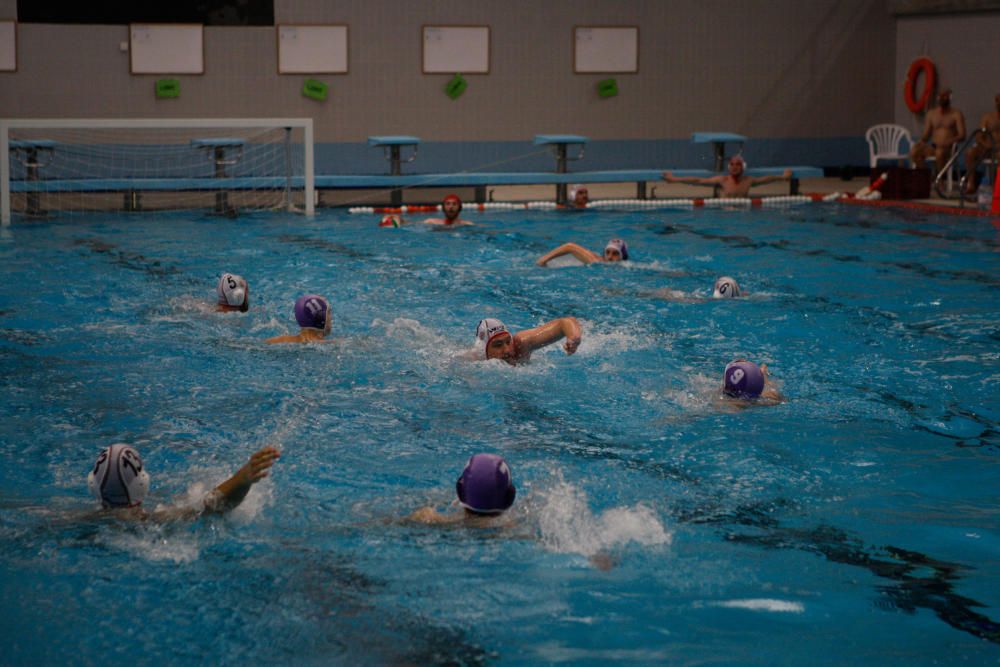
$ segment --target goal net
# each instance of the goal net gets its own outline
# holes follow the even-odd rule
[[[260,210],[298,210],[310,215],[314,212],[313,137],[311,119],[36,119],[0,120],[0,159],[4,224],[18,216],[37,218],[96,212],[151,212],[182,209],[200,209],[210,213],[229,216]]]

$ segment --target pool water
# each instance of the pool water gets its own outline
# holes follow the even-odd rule
[[[443,231],[422,225],[378,229],[376,217],[326,209],[312,219],[278,213],[226,218],[180,215],[25,222],[0,230],[0,490],[0,649],[3,664],[241,664],[907,664],[994,664],[1000,661],[1000,410],[995,394],[1000,372],[1000,233],[987,221],[809,203],[785,210],[468,213],[475,226]],[[239,508],[227,516],[158,525],[95,516],[85,477],[101,447],[123,441],[138,448],[153,481],[145,506],[192,504],[266,443],[281,447],[282,458]],[[419,526],[400,520],[422,505],[450,511],[455,481],[469,455],[483,450],[506,457],[518,489],[516,504],[493,528]],[[580,319],[584,339],[575,356],[552,344],[521,366],[467,359],[478,320],[495,316],[517,331],[566,314]],[[742,409],[719,397],[723,366],[740,356],[767,364],[786,402]],[[291,305],[309,291],[332,301],[334,344],[268,346],[266,337],[297,332]],[[612,236],[627,240],[633,260],[622,264],[537,266],[539,255],[568,240],[600,252]],[[252,307],[246,315],[213,312],[215,280],[225,270],[247,277]],[[750,296],[728,301],[707,299],[718,275],[733,275]]]

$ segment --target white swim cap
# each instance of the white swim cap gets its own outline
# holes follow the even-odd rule
[[[714,286],[713,298],[735,298],[741,296],[741,291],[739,286],[735,280],[730,277],[724,276],[717,279]]]
[[[144,470],[141,458],[136,450],[125,444],[117,443],[105,448],[98,457],[93,470],[88,475],[88,486],[92,495],[101,502],[104,507],[128,507],[140,505],[148,490],[149,484],[149,476]]]
[[[242,307],[245,311],[248,304],[247,294],[248,292],[248,286],[246,280],[242,277],[234,274],[224,273],[220,278],[217,285],[218,304],[235,307]]]
[[[622,260],[628,260],[629,258],[628,248],[626,242],[622,239],[616,238],[608,241],[605,248],[605,252],[609,249],[617,250],[620,255]]]
[[[511,335],[503,322],[494,318],[487,318],[480,321],[476,330],[477,345],[482,352],[485,359],[487,356],[486,351],[490,342],[496,337],[505,333]]]

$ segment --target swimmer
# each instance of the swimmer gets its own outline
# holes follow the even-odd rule
[[[216,311],[221,312],[248,312],[249,290],[247,282],[242,276],[224,272],[217,283],[217,304]]]
[[[512,335],[500,320],[489,318],[481,320],[476,328],[476,352],[479,359],[500,359],[511,365],[528,361],[533,351],[565,338],[564,349],[569,356],[575,353],[581,342],[581,332],[580,325],[574,317],[562,317],[534,328],[522,331]]]
[[[599,262],[608,262],[627,261],[629,257],[627,243],[621,239],[611,239],[607,244],[604,250],[603,256],[572,242],[566,243],[543,255],[535,264],[542,266],[546,266],[548,262],[555,258],[569,254],[584,264]]]
[[[745,159],[740,155],[736,155],[729,159],[728,168],[728,174],[706,178],[692,177],[674,177],[670,171],[664,171],[662,175],[664,180],[669,183],[716,186],[720,187],[722,195],[729,197],[748,197],[751,187],[779,181],[789,181],[792,176],[792,171],[786,168],[781,176],[776,175],[759,177],[752,177],[744,173],[747,167]]]
[[[587,207],[589,202],[589,192],[587,187],[583,185],[577,185],[572,188],[569,193],[571,201],[569,203],[569,207],[581,209]]]
[[[712,297],[716,299],[725,298],[737,298],[745,295],[734,278],[724,276],[717,279],[715,283]]]
[[[444,198],[441,206],[445,216],[444,218],[429,218],[423,221],[425,224],[449,226],[472,225],[472,223],[459,217],[462,209],[462,201],[457,195],[451,194]]]
[[[296,343],[321,342],[330,333],[332,325],[330,304],[324,297],[313,294],[307,294],[297,300],[294,307],[295,317],[301,329],[299,334],[278,336],[267,339],[266,343],[272,344],[279,343]]]
[[[755,401],[759,399],[769,402],[780,402],[783,398],[779,391],[770,380],[766,364],[759,365],[744,359],[737,359],[727,365],[724,371],[723,393],[727,398],[745,401]]]
[[[463,509],[446,515],[429,506],[418,509],[405,518],[411,522],[434,525],[462,523],[471,527],[485,527],[496,524],[495,520],[513,505],[516,493],[509,467],[502,457],[494,454],[479,453],[470,457],[456,484],[457,501],[453,502]]]
[[[117,516],[131,519],[165,521],[197,517],[204,513],[225,513],[239,506],[253,485],[269,475],[269,470],[281,455],[275,447],[265,447],[254,453],[246,464],[231,477],[217,486],[203,498],[202,507],[181,507],[157,508],[148,512],[141,506],[149,487],[149,476],[137,451],[128,445],[119,443],[110,445],[101,452],[87,479],[90,492],[101,504],[103,510],[113,510]]]
[[[397,228],[405,224],[406,224],[402,216],[395,214],[386,214],[381,220],[378,226],[381,227],[386,227]]]

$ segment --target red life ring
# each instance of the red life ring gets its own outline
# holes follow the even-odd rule
[[[912,113],[920,113],[926,109],[936,82],[936,74],[935,67],[932,61],[925,57],[919,57],[910,64],[906,77],[904,92],[904,101]],[[915,96],[916,81],[920,74],[924,73],[924,86],[918,100]]]

